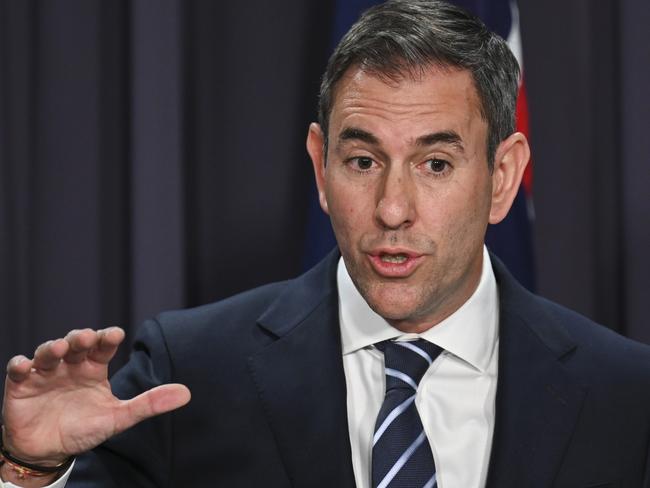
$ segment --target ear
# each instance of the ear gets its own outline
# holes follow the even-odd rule
[[[489,219],[489,224],[496,224],[503,220],[510,209],[519,189],[523,174],[530,157],[530,149],[526,138],[521,132],[516,132],[500,143],[497,149],[492,177],[492,201]]]
[[[311,123],[309,127],[306,143],[307,150],[312,161],[319,196],[319,200],[321,207],[325,213],[329,214],[325,190],[325,185],[326,157],[324,145],[325,137],[319,124],[315,123]]]

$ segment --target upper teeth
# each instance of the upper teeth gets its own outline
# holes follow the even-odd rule
[[[407,260],[407,256],[403,254],[394,254],[396,255],[388,254],[384,254],[382,255],[381,256],[381,260],[385,262],[396,263],[402,263],[406,261]]]

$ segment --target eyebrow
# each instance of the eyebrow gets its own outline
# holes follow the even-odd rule
[[[343,130],[340,134],[338,138],[339,145],[344,142],[352,140],[356,140],[367,143],[373,145],[379,145],[379,139],[374,135],[362,129],[354,127],[348,127]]]
[[[462,143],[462,139],[459,134],[452,130],[448,130],[422,135],[415,140],[415,144],[420,147],[425,147],[440,144],[446,144],[454,146],[460,152],[464,152],[464,147]],[[371,133],[356,127],[348,127],[341,132],[338,138],[339,145],[347,141],[356,140],[377,146],[381,145],[379,139]]]
[[[424,135],[417,138],[416,141],[416,145],[421,147],[434,145],[442,143],[454,146],[459,152],[464,152],[464,147],[462,143],[462,139],[459,134],[454,131],[442,131]]]

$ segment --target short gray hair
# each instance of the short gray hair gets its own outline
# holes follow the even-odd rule
[[[480,102],[480,112],[488,126],[487,149],[488,166],[493,169],[496,148],[499,143],[515,131],[515,112],[519,78],[519,65],[505,41],[486,27],[480,19],[458,7],[439,0],[389,0],[367,10],[342,39],[330,58],[321,83],[318,112],[318,118],[327,144],[329,121],[338,82],[351,66],[358,66],[365,71],[387,79],[398,80],[407,75],[414,76],[421,75],[430,66],[435,66],[465,69],[471,73]]]

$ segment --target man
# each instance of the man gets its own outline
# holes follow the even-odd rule
[[[438,1],[396,1],[369,10],[343,39],[330,61],[322,83],[318,123],[310,126],[307,139],[323,209],[330,215],[339,249],[301,278],[268,286],[198,309],[163,314],[143,326],[130,361],[112,380],[113,395],[106,379],[106,366],[124,336],[119,329],[73,331],[65,338],[39,346],[33,360],[18,356],[9,363],[4,408],[4,479],[23,486],[66,485],[70,487],[177,487],[182,486],[357,487],[650,487],[650,350],[523,290],[482,244],[487,224],[503,220],[516,194],[530,152],[525,137],[513,131],[518,68],[505,43],[467,13]],[[70,474],[70,458],[79,455]]]

